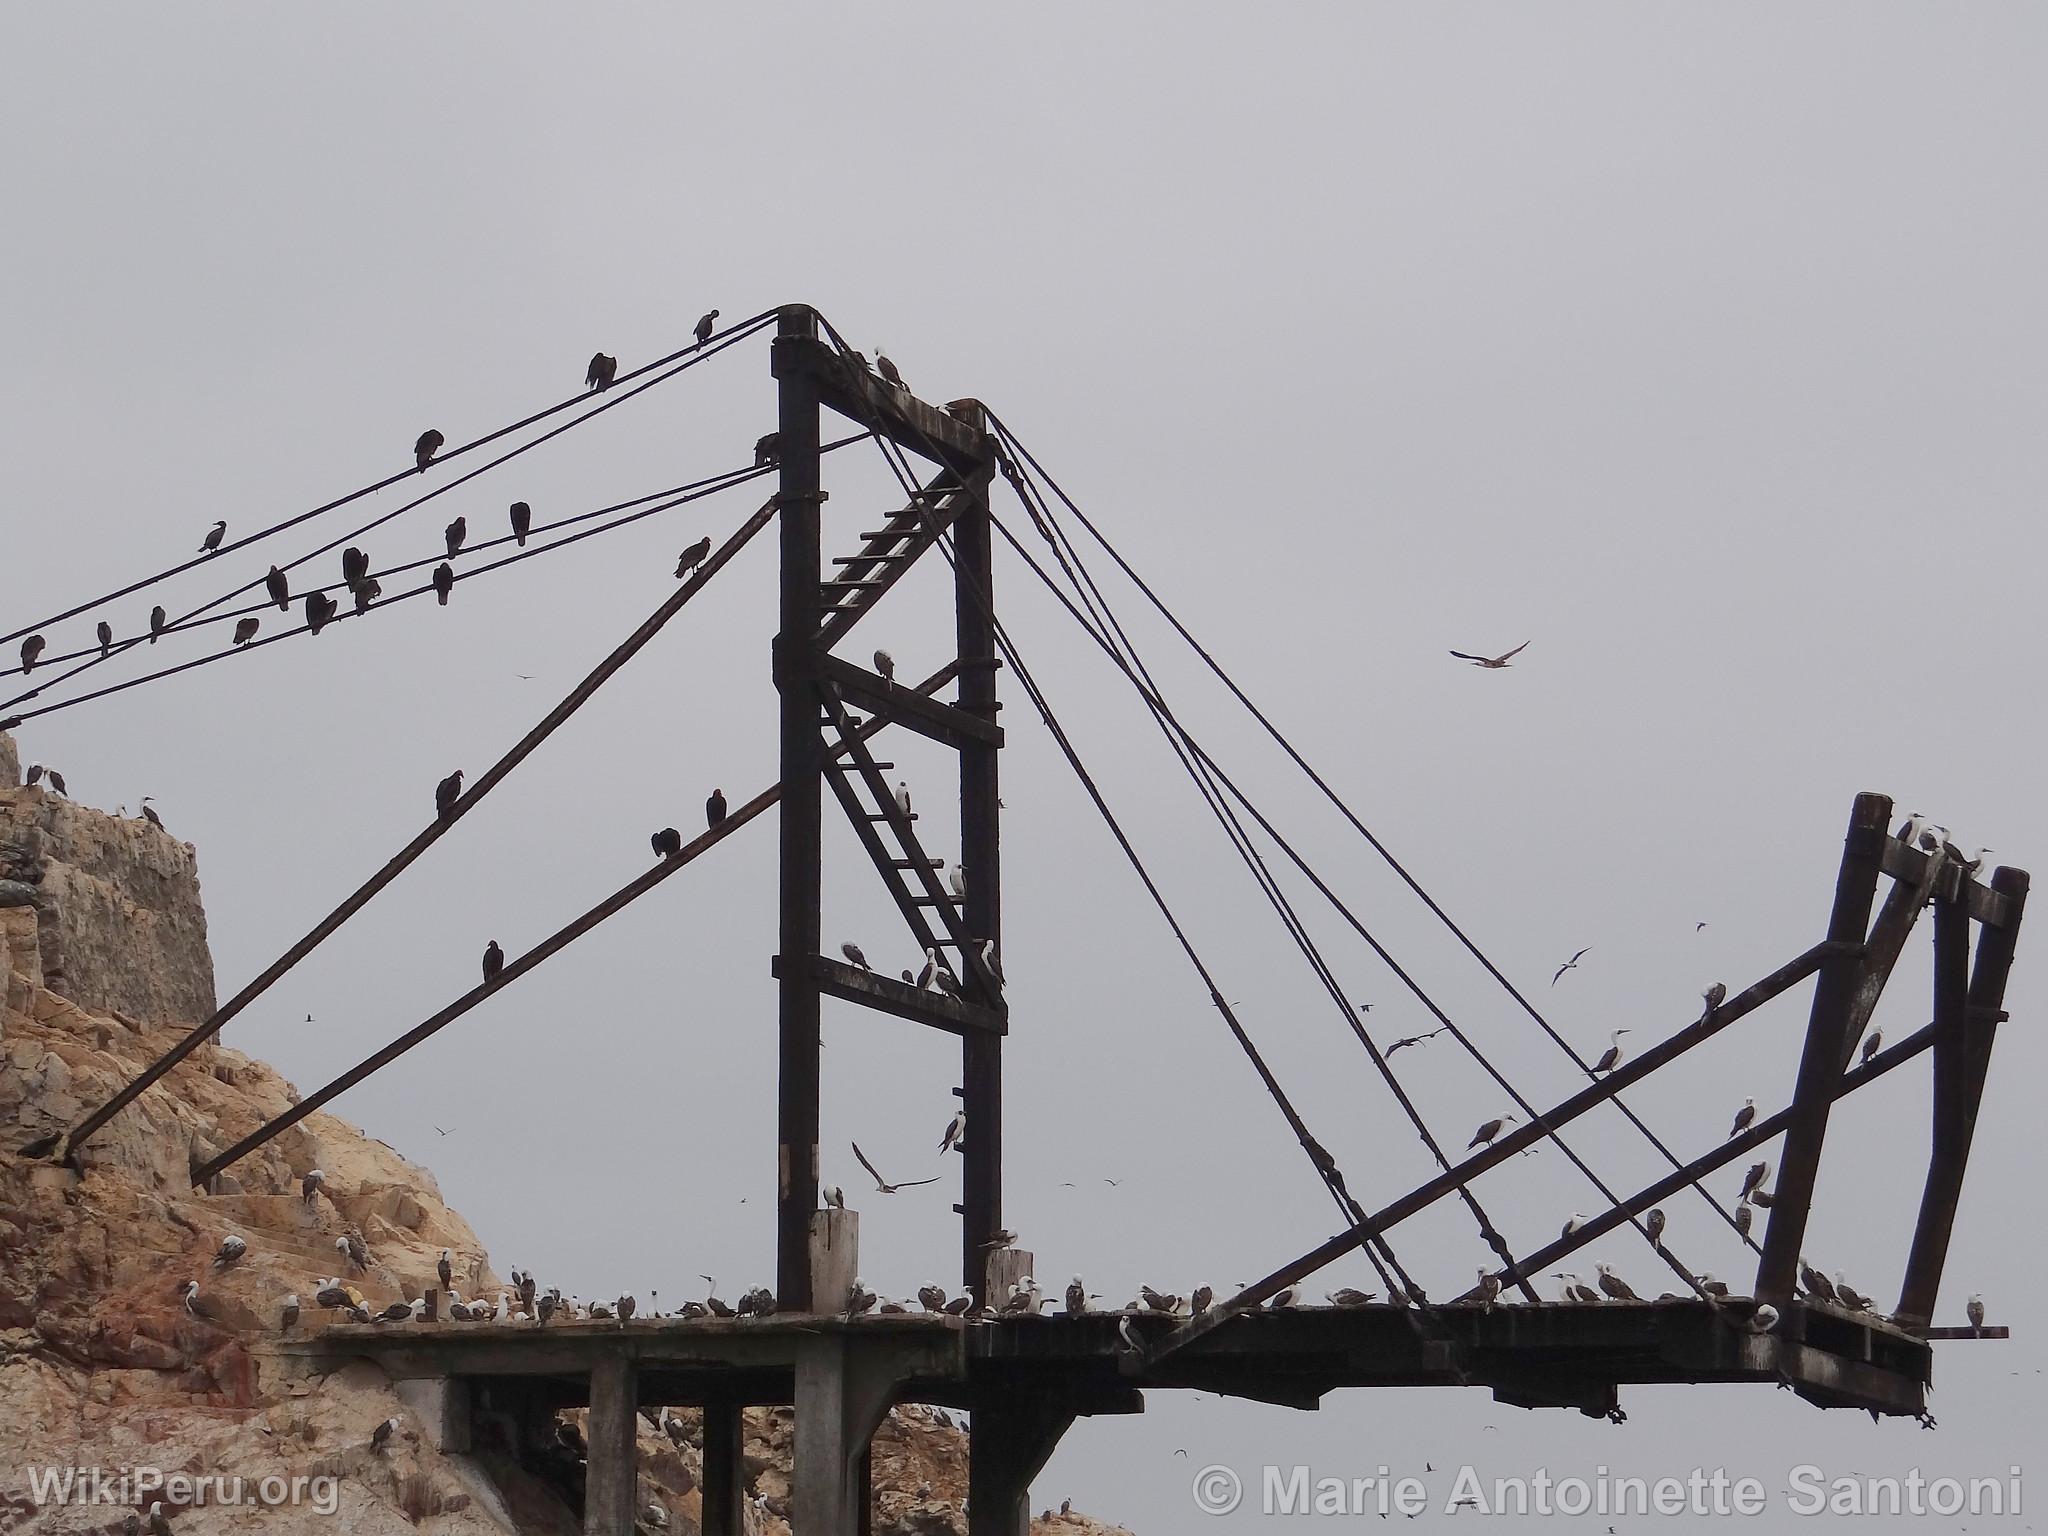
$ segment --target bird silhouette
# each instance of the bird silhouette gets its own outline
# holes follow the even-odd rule
[[[1464,659],[1484,669],[1506,669],[1514,658],[1532,642],[1526,641],[1509,651],[1498,656],[1488,657],[1453,650],[1448,653],[1459,659]]]

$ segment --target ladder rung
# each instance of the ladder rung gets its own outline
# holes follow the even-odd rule
[[[900,553],[864,553],[859,555],[844,557],[834,557],[832,563],[843,566],[868,563],[894,563],[902,561],[909,557]]]
[[[892,867],[905,870],[925,867],[936,869],[943,867],[943,860],[937,859],[929,859],[922,861],[898,858],[890,861]]]
[[[865,819],[875,822],[888,822],[900,816],[904,820],[915,821],[919,819],[918,813],[912,812],[906,816],[901,813],[888,813],[870,812],[865,814]]]
[[[925,896],[913,897],[913,905],[925,907],[953,906],[958,904],[953,897],[935,898]]]
[[[885,587],[892,584],[893,579],[859,579],[835,578],[821,584],[821,591],[832,596],[850,594],[863,589],[872,589]]]
[[[921,531],[921,520],[901,527],[894,527],[871,531],[861,531],[858,536],[864,540],[871,541],[887,540],[893,543],[913,536]],[[910,514],[898,514],[898,516],[906,516]]]

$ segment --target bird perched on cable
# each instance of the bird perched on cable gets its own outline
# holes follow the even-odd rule
[[[586,372],[586,388],[597,392],[609,387],[616,377],[618,362],[615,357],[598,352],[591,359]]]
[[[1619,1063],[1622,1053],[1619,1044],[1619,1036],[1632,1031],[1626,1028],[1618,1028],[1611,1032],[1610,1045],[1590,1070],[1595,1074],[1611,1072]]]
[[[212,554],[218,552],[224,539],[227,527],[226,520],[217,520],[204,537],[198,552],[205,554]]]
[[[907,391],[907,387],[897,367],[889,357],[878,349],[876,356],[876,369],[884,382],[894,388]]]
[[[780,447],[779,432],[771,432],[757,439],[754,449],[754,467],[758,468],[772,465],[778,460]]]
[[[434,459],[444,444],[445,440],[441,431],[430,429],[420,435],[415,444],[416,469],[422,473]]]
[[[1503,669],[1508,667],[1513,659],[1532,642],[1526,641],[1513,649],[1497,656],[1489,657],[1452,650],[1448,653],[1459,659],[1464,659],[1484,669]]]
[[[721,789],[715,788],[706,801],[706,813],[707,827],[714,828],[721,824],[726,818],[728,813],[727,803]]]
[[[523,548],[531,528],[532,512],[529,504],[524,501],[518,501],[511,504],[509,510],[510,525],[517,544]]]
[[[111,625],[105,621],[100,621],[95,628],[101,657],[109,656],[114,637]]]
[[[317,635],[324,626],[333,619],[338,609],[338,604],[334,599],[319,591],[307,594],[305,612],[309,633]]]
[[[444,530],[444,536],[447,554],[451,560],[460,552],[466,539],[467,530],[466,517],[458,516],[448,524]]]
[[[651,842],[654,853],[659,858],[672,858],[679,855],[682,849],[682,840],[679,830],[669,826],[652,835]]]
[[[685,549],[680,555],[675,574],[677,580],[694,573],[703,563],[710,553],[711,539],[707,534]]]
[[[438,816],[444,818],[452,812],[462,793],[464,774],[463,770],[458,769],[440,781],[436,786],[435,799]]]
[[[886,650],[878,648],[873,655],[874,670],[887,682],[893,684],[895,673],[895,664],[891,653]]]
[[[848,941],[840,946],[842,954],[848,962],[865,972],[870,972],[871,968],[858,944]]]
[[[713,333],[716,322],[721,312],[715,308],[701,316],[694,329],[694,335],[697,346],[701,347],[708,342]]]
[[[496,980],[503,970],[505,959],[504,953],[496,940],[492,940],[488,944],[482,959],[482,973],[486,986]]]
[[[159,605],[152,608],[149,623],[149,643],[155,644],[158,636],[168,627],[168,616],[164,607]]]
[[[431,585],[437,596],[437,605],[446,606],[456,580],[456,575],[451,565],[445,561],[436,566],[431,577]]]
[[[1755,1101],[1753,1097],[1746,1097],[1743,1104],[1734,1117],[1729,1134],[1731,1138],[1743,1132],[1754,1122],[1756,1115]]]
[[[1553,976],[1553,988],[1565,973],[1577,968],[1582,957],[1589,952],[1591,945],[1580,949],[1566,962],[1557,969]]]
[[[383,596],[380,582],[375,577],[367,577],[353,586],[354,610],[359,615],[367,611],[377,598]]]
[[[289,611],[291,597],[288,577],[281,568],[274,564],[270,568],[264,580],[265,588],[270,601],[276,604],[280,611]]]
[[[1733,1213],[1734,1225],[1739,1234],[1746,1238],[1750,1235],[1753,1225],[1753,1206],[1746,1200],[1739,1200]]]
[[[239,620],[232,635],[232,643],[237,646],[245,645],[254,639],[260,628],[260,620],[252,616]]]
[[[1510,1112],[1481,1124],[1477,1129],[1468,1145],[1467,1151],[1491,1144],[1495,1140],[1507,1124],[1516,1120],[1517,1116]]]
[[[21,670],[24,674],[29,673],[46,647],[46,638],[39,634],[29,635],[22,643],[20,648]]]
[[[341,564],[344,581],[353,591],[369,574],[369,564],[366,552],[358,547],[350,546],[343,551]]]

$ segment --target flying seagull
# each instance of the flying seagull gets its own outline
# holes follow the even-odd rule
[[[675,574],[676,579],[681,579],[697,570],[709,555],[711,542],[710,537],[706,535],[685,549],[680,555]]]
[[[877,1171],[874,1164],[868,1161],[868,1154],[860,1150],[860,1143],[856,1141],[853,1145],[853,1155],[860,1159],[860,1165],[867,1170],[870,1177],[874,1179],[876,1188],[886,1195],[894,1195],[898,1189],[915,1189],[921,1184],[935,1184],[939,1182],[937,1173],[927,1179],[906,1179],[900,1184],[892,1184]]]
[[[1746,1097],[1743,1106],[1735,1114],[1729,1135],[1731,1138],[1743,1132],[1754,1122],[1756,1115],[1755,1101],[1753,1097]]]
[[[431,585],[437,596],[437,605],[446,606],[456,580],[456,575],[451,565],[445,561],[436,566],[431,577]]]
[[[1424,1043],[1445,1031],[1449,1026],[1440,1026],[1439,1028],[1417,1036],[1400,1038],[1390,1045],[1385,1053],[1388,1058],[1400,1049]]]
[[[1577,968],[1584,954],[1589,953],[1591,945],[1579,950],[1566,962],[1557,969],[1553,976],[1553,988],[1564,973]]]
[[[510,525],[517,544],[523,548],[531,528],[532,512],[530,505],[523,500],[511,504],[509,509]]]
[[[458,769],[438,783],[435,796],[438,816],[445,818],[452,812],[462,792],[464,773]]]
[[[238,621],[232,637],[232,643],[237,646],[244,646],[254,639],[260,628],[260,619],[250,616]]]
[[[1631,1032],[1628,1028],[1616,1028],[1611,1034],[1609,1046],[1590,1070],[1596,1074],[1611,1072],[1619,1063],[1622,1053],[1619,1043],[1619,1036]]]
[[[444,444],[445,439],[442,433],[434,429],[429,429],[416,440],[415,448],[416,468],[423,473]]]
[[[505,961],[504,953],[496,940],[492,940],[488,944],[482,959],[482,972],[485,984],[489,985],[497,979],[502,972]]]
[[[1489,1145],[1495,1140],[1508,1123],[1517,1120],[1516,1114],[1506,1113],[1480,1125],[1475,1132],[1468,1146],[1467,1151],[1483,1146]]]
[[[618,363],[615,357],[598,352],[591,359],[586,372],[586,387],[590,390],[602,390],[608,387],[616,377]]]
[[[721,789],[715,788],[706,803],[706,812],[707,826],[715,828],[725,820],[728,812],[727,802]]]
[[[273,564],[266,575],[264,583],[268,597],[282,611],[288,612],[290,607],[290,594],[288,577],[281,568]]]
[[[715,308],[700,317],[694,329],[694,335],[697,346],[701,347],[707,343],[713,333],[715,324],[721,312]]]
[[[1532,642],[1526,641],[1509,651],[1498,656],[1488,657],[1452,650],[1448,653],[1459,659],[1464,659],[1484,669],[1506,669],[1514,658]]]
[[[669,827],[657,831],[651,838],[652,849],[658,858],[672,858],[681,854],[682,842],[680,833],[677,828]]]
[[[206,554],[216,553],[220,548],[225,536],[227,524],[224,519],[215,522],[204,538],[198,552]]]

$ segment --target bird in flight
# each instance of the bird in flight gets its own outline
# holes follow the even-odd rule
[[[1589,945],[1578,951],[1554,973],[1552,984],[1553,988],[1566,972],[1577,968],[1582,957],[1591,950]]]
[[[857,1159],[863,1167],[875,1181],[879,1192],[885,1194],[893,1194],[904,1188],[917,1187],[939,1181],[937,1176],[926,1179],[893,1183],[886,1181],[857,1145],[853,1142],[852,1148]]]
[[[1400,1049],[1425,1043],[1430,1039],[1444,1032],[1448,1026],[1442,1026],[1437,1029],[1414,1037],[1405,1037],[1394,1042],[1388,1048],[1385,1055],[1389,1057]]]
[[[1459,659],[1464,659],[1484,669],[1503,669],[1509,666],[1513,657],[1519,654],[1531,642],[1525,641],[1519,646],[1498,656],[1488,657],[1452,650],[1448,653]]]

